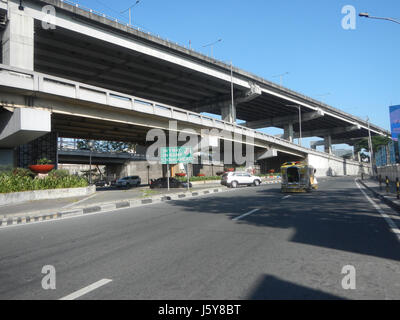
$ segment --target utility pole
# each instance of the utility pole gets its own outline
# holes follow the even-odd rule
[[[370,155],[370,160],[371,172],[372,176],[374,175],[373,162],[374,157],[373,150],[371,134],[370,127],[369,117],[367,117],[368,130],[369,136],[368,140]]]
[[[233,64],[231,60],[231,109],[232,123],[235,122],[235,111],[234,98],[234,94],[233,77]]]

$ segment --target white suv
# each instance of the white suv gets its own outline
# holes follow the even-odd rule
[[[244,172],[228,172],[230,173],[226,173],[222,176],[221,183],[223,185],[234,188],[238,187],[240,185],[246,185],[250,186],[251,185],[258,186],[262,183],[260,182],[262,181],[260,177],[251,175],[250,173]]]

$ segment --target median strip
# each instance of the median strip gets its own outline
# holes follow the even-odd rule
[[[79,216],[94,214],[136,207],[170,201],[183,200],[194,197],[208,195],[215,193],[222,192],[235,191],[225,188],[220,188],[216,189],[215,187],[210,189],[193,192],[187,192],[161,196],[157,195],[146,199],[133,199],[120,201],[116,202],[102,203],[95,205],[77,208],[63,208],[49,212],[44,213],[36,212],[14,215],[4,216],[2,220],[0,217],[0,229],[11,226],[25,225],[33,223],[44,222]]]

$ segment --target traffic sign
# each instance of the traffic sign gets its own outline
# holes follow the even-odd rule
[[[161,154],[160,156],[162,165],[163,164],[176,164],[181,163],[185,164],[192,163],[193,161],[193,155],[192,148],[190,147],[165,147],[161,148]]]

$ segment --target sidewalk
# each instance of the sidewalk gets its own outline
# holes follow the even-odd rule
[[[357,180],[360,182],[368,189],[378,198],[394,209],[398,211],[400,211],[400,201],[397,197],[396,190],[396,186],[394,182],[389,183],[389,192],[386,192],[386,185],[383,181],[380,188],[379,182],[373,179],[369,179],[363,180],[359,179],[361,180]]]

